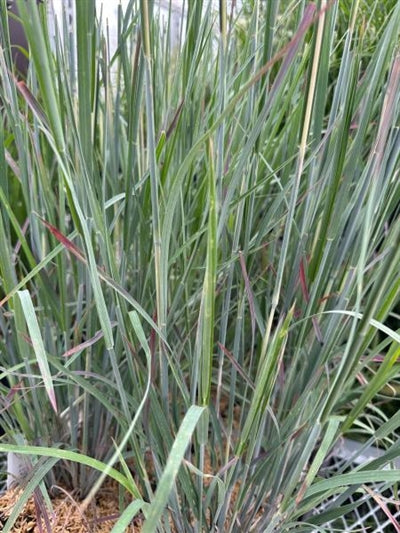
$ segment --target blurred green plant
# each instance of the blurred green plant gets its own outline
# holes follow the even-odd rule
[[[74,32],[61,31],[51,43],[44,6],[16,0],[30,47],[30,70],[26,83],[17,81],[12,72],[5,9],[1,11],[0,90],[2,109],[0,168],[1,375],[10,385],[2,385],[1,424],[5,432],[0,450],[31,456],[29,483],[3,531],[10,531],[24,502],[33,491],[45,491],[42,480],[77,490],[87,505],[107,475],[133,497],[113,531],[121,531],[141,510],[146,518],[143,531],[169,530],[282,531],[323,525],[327,515],[344,513],[336,504],[303,524],[302,519],[329,496],[374,480],[398,481],[398,471],[380,470],[400,455],[397,413],[386,415],[381,398],[399,380],[400,332],[392,325],[399,299],[399,158],[400,4],[395,5],[382,22],[359,1],[344,7],[335,2],[255,3],[238,14],[221,0],[217,17],[209,3],[188,2],[187,25],[175,49],[150,3],[133,1],[118,16],[118,48],[112,56],[96,15],[95,0],[77,1]],[[377,463],[324,481],[318,477],[319,469],[341,435],[355,432],[388,450]],[[360,14],[376,35],[365,50],[365,35],[357,23]]]

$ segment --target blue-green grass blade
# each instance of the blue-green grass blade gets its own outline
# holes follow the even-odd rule
[[[161,477],[158,485],[154,500],[151,502],[147,518],[142,529],[143,533],[154,533],[159,525],[159,521],[163,513],[180,468],[186,450],[194,434],[195,429],[206,408],[198,406],[191,406],[185,416],[177,434],[169,454],[168,460]]]

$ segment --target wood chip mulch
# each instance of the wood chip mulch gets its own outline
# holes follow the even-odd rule
[[[100,490],[95,500],[91,503],[86,511],[82,512],[80,502],[76,500],[67,492],[52,499],[52,509],[45,509],[44,499],[39,506],[39,513],[46,514],[48,518],[47,528],[44,518],[41,519],[41,526],[38,525],[38,503],[36,499],[36,505],[33,497],[26,503],[12,529],[13,533],[67,533],[110,533],[120,514],[119,512],[118,491],[108,486]],[[6,492],[0,496],[0,530],[1,532],[14,507],[21,493],[21,489],[14,489]],[[126,533],[137,533],[141,531],[141,519],[137,519],[126,529]]]

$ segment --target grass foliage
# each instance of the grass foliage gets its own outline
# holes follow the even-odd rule
[[[1,6],[0,94],[3,120],[0,125],[0,324],[2,395],[0,422],[5,431],[0,450],[18,452],[29,458],[24,498],[36,490],[46,499],[45,483],[77,490],[87,505],[106,476],[114,477],[122,493],[129,492],[134,499],[112,531],[121,531],[140,511],[146,518],[142,531],[307,531],[324,523],[324,513],[305,522],[303,517],[331,494],[357,490],[372,480],[397,481],[400,473],[380,470],[400,455],[397,433],[400,421],[395,404],[398,391],[400,260],[399,100],[400,60],[399,47],[400,3],[383,14],[378,2],[246,2],[239,12],[222,0],[216,12],[207,2],[187,1],[187,23],[175,43],[168,26],[162,28],[151,2],[131,0],[125,12],[119,9],[117,50],[112,52],[92,0],[76,1],[76,25],[70,33],[62,24],[53,42],[49,36],[44,5],[16,0],[30,47],[30,68],[26,81],[19,80],[12,69],[5,2]],[[386,451],[379,461],[324,481],[317,471],[342,435],[355,435],[361,440],[379,445]],[[330,516],[344,512],[332,503]],[[3,530],[10,532],[17,510]]]

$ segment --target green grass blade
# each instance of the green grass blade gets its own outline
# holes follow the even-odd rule
[[[6,453],[12,453],[35,456],[51,457],[57,461],[62,460],[74,462],[87,466],[100,472],[107,470],[107,475],[115,480],[129,492],[133,494],[135,489],[131,487],[126,477],[117,470],[113,468],[108,468],[106,464],[98,460],[70,450],[64,450],[57,448],[34,446],[24,446],[4,444],[0,444],[0,451]]]
[[[143,533],[152,533],[156,530],[174,484],[186,450],[192,438],[197,425],[206,408],[198,406],[191,406],[184,418],[175,439],[170,452],[166,466],[159,482],[154,501],[150,505],[147,518],[142,529]]]
[[[131,523],[133,518],[141,511],[146,515],[149,504],[141,500],[135,500],[129,504],[129,506],[125,509],[116,523],[112,528],[111,533],[124,533],[128,527]]]
[[[57,405],[53,382],[44,345],[42,336],[29,291],[25,290],[17,292],[21,305],[25,318],[33,348],[42,378],[44,383],[45,389],[51,404],[55,412],[57,412]]]
[[[218,248],[217,233],[217,210],[216,179],[214,169],[214,157],[213,146],[210,140],[208,147],[209,173],[208,186],[209,205],[207,239],[207,253],[206,266],[202,296],[202,303],[201,307],[202,311],[199,322],[201,344],[199,348],[200,372],[200,385],[199,390],[200,396],[199,400],[201,405],[207,406],[210,399],[211,386],[212,366],[214,347],[214,316],[217,264],[217,252]]]

